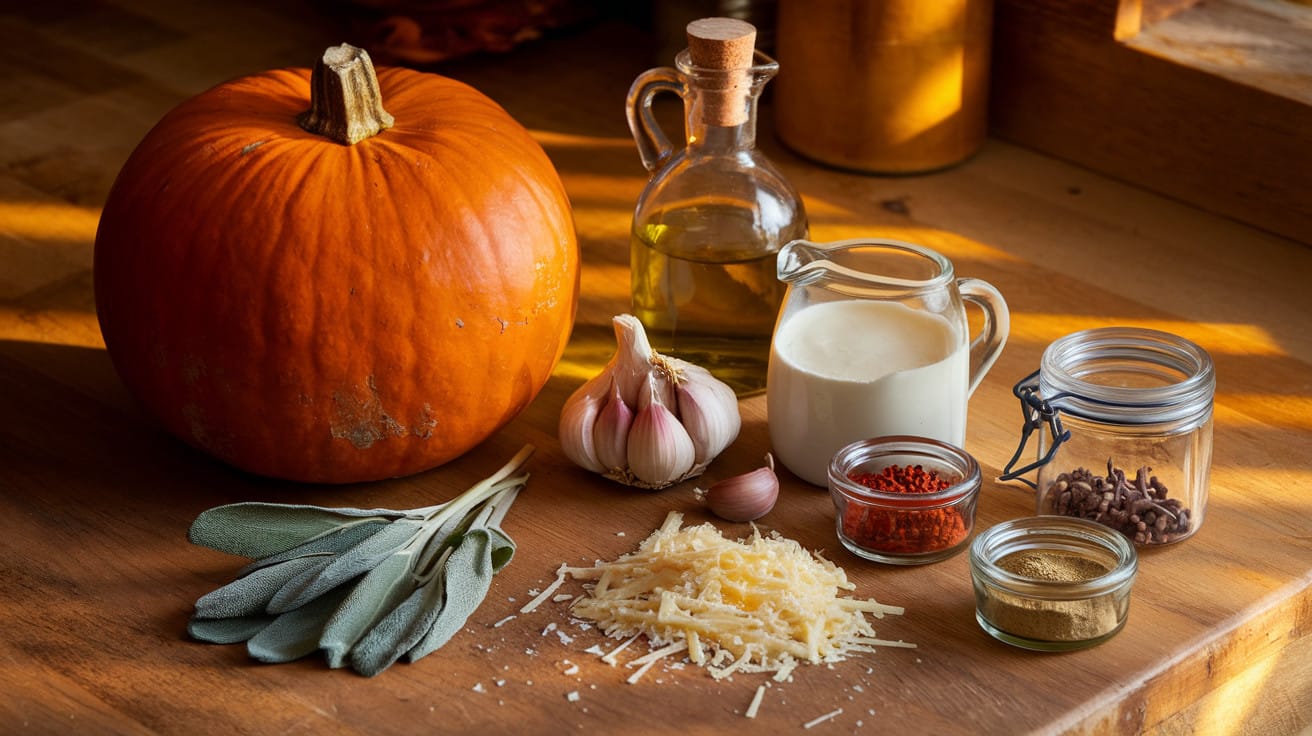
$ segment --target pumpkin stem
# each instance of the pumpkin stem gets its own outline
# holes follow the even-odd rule
[[[370,57],[365,50],[346,44],[327,49],[312,70],[310,108],[298,117],[298,123],[309,132],[329,138],[345,145],[351,145],[372,136],[393,125],[394,119],[382,106],[380,89]]]

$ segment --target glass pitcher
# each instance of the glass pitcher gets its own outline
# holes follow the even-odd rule
[[[837,451],[852,442],[876,437],[902,435],[928,437],[959,447],[964,446],[968,399],[1001,352],[1009,331],[1009,311],[998,289],[980,279],[956,277],[951,261],[929,248],[896,240],[861,239],[822,244],[794,240],[778,253],[778,278],[788,285],[770,350],[767,395],[768,426],[774,453],[789,470],[809,483],[826,486],[829,463]],[[984,317],[979,334],[971,337],[964,303],[978,305]]]
[[[776,278],[776,254],[784,243],[807,236],[807,219],[798,192],[755,146],[758,98],[767,82],[777,73],[778,64],[761,52],[755,52],[752,66],[733,70],[710,69],[695,66],[687,49],[676,55],[676,68],[661,67],[644,72],[633,82],[625,108],[644,166],[654,174],[637,201],[631,230],[631,280],[633,313],[642,321],[654,349],[703,366],[744,396],[764,389],[770,339],[785,287]],[[651,111],[654,96],[662,92],[678,93],[684,101],[686,146],[675,150]]]

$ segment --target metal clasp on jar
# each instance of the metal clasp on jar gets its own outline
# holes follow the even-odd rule
[[[1036,483],[1022,476],[1047,464],[1052,460],[1061,444],[1070,438],[1070,432],[1063,428],[1059,410],[1052,406],[1052,402],[1067,394],[1060,394],[1048,400],[1038,395],[1040,370],[1036,370],[1015,384],[1012,392],[1020,400],[1023,417],[1022,431],[1017,449],[1004,468],[998,479],[1005,481],[1017,480],[1038,491]],[[1032,433],[1046,425],[1053,442],[1046,453],[1036,461],[1019,468],[1014,468],[1024,452]]]

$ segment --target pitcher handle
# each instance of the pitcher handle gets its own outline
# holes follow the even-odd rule
[[[638,148],[643,164],[647,170],[654,171],[668,160],[674,153],[672,144],[659,125],[652,110],[653,97],[660,92],[672,92],[683,98],[685,91],[685,86],[677,70],[670,67],[658,67],[644,72],[637,77],[631,86],[626,99],[626,113],[630,129]]]
[[[1000,354],[1009,335],[1010,319],[1009,310],[1000,292],[988,282],[974,278],[961,278],[956,281],[963,300],[980,307],[985,317],[981,332],[970,341],[970,372],[969,395],[973,393]]]

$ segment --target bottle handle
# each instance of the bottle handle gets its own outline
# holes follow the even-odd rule
[[[1001,353],[1009,334],[1010,314],[1004,298],[996,288],[987,282],[974,278],[961,278],[956,281],[963,300],[981,308],[984,320],[980,333],[970,341],[970,377],[968,395],[972,394]]]
[[[644,72],[637,77],[631,86],[626,99],[626,113],[630,129],[638,148],[643,164],[647,170],[654,171],[668,160],[674,153],[672,144],[659,125],[652,110],[652,103],[655,95],[662,92],[672,92],[683,98],[686,88],[678,71],[670,67],[658,67]]]

